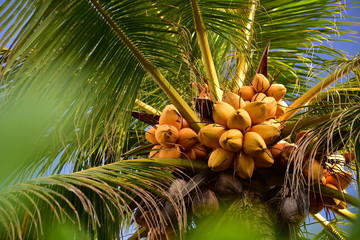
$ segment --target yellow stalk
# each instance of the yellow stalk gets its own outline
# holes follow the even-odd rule
[[[357,217],[355,214],[346,209],[331,209],[332,211],[345,219],[349,221],[354,223]]]
[[[93,5],[110,26],[129,49],[137,59],[145,70],[150,74],[155,81],[165,93],[171,101],[179,111],[181,115],[185,118],[193,130],[198,132],[202,126],[200,120],[195,113],[185,101],[179,94],[171,85],[165,78],[157,68],[149,61],[145,57],[139,50],[125,34],[116,24],[112,19],[96,0],[90,0]]]
[[[209,81],[208,84],[210,92],[210,97],[212,101],[216,102],[222,99],[222,90],[220,89],[220,85],[217,76],[208,40],[204,24],[198,7],[197,0],[192,0],[192,6],[198,42],[202,55],[202,59],[205,69],[206,74]]]
[[[345,238],[341,236],[341,234],[333,227],[331,223],[326,220],[321,214],[317,213],[318,214],[311,214],[314,219],[321,225],[322,225],[324,229],[328,231],[331,235],[337,239],[341,240],[345,240]]]
[[[360,65],[360,58],[357,59],[347,64],[333,73],[331,74],[316,85],[310,89],[290,105],[287,109],[285,114],[278,119],[280,121],[285,121],[289,119],[311,100],[315,97],[323,90],[336,81],[354,69],[359,67]]]
[[[137,99],[136,98],[135,103],[136,105],[147,113],[155,115],[160,115],[161,113],[161,112],[149,105]]]
[[[237,84],[235,86],[239,88],[242,87],[244,82],[249,65],[249,63],[246,58],[245,53],[248,49],[249,47],[252,34],[252,29],[255,16],[257,1],[258,0],[250,0],[251,2],[251,7],[249,11],[248,19],[245,30],[244,31],[245,40],[245,44],[244,52],[238,54],[240,55],[239,56],[239,62],[236,69],[236,74],[233,80],[233,82]]]

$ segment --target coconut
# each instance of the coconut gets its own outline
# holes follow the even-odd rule
[[[256,125],[250,128],[249,132],[255,132],[259,134],[263,139],[265,141],[266,145],[270,145],[274,143],[278,140],[280,136],[280,132],[278,128],[276,126],[270,125],[263,125],[259,124],[261,125]]]
[[[338,189],[343,190],[344,190],[348,187],[352,180],[352,174],[348,172],[339,170],[335,170],[332,172],[330,172],[325,170],[324,173],[325,179],[326,177],[326,182],[327,184],[331,184],[337,187]]]
[[[160,149],[164,148],[163,147],[162,145],[155,145],[149,153],[148,158],[157,158],[159,157],[159,153]]]
[[[152,143],[157,144],[159,144],[155,137],[155,132],[157,128],[160,125],[155,125],[157,126],[154,126],[150,128],[146,131],[145,136],[146,140],[147,140]]]
[[[262,101],[267,97],[266,94],[259,92],[260,93],[256,93],[251,99],[251,102],[258,101]]]
[[[237,129],[241,131],[245,131],[247,129],[251,126],[251,118],[249,114],[246,110],[242,109],[238,109],[228,118],[227,123],[228,128],[233,129]]]
[[[271,147],[270,146],[270,151],[274,159],[276,160],[280,159],[282,153],[282,149],[286,146],[290,145],[291,144],[287,142],[282,140]]]
[[[212,171],[217,172],[223,171],[232,167],[235,153],[221,148],[217,148],[210,154],[208,162],[208,166]]]
[[[254,157],[255,166],[259,168],[267,168],[271,167],[274,163],[274,160],[269,149],[266,149],[266,150]]]
[[[177,197],[182,195],[182,190],[183,190],[187,183],[184,179],[182,179],[178,178],[180,179],[175,179],[168,190],[169,194],[173,197]]]
[[[196,154],[194,150],[195,149],[188,149],[190,150],[181,153],[181,158],[191,160],[196,160],[197,158]]]
[[[194,146],[198,143],[198,136],[196,132],[190,128],[182,128],[179,132],[178,144],[185,150],[183,151],[188,151]]]
[[[237,129],[230,129],[222,134],[219,140],[220,146],[224,149],[229,150],[227,151],[237,152],[241,150],[242,146],[243,138],[243,134]]]
[[[177,128],[171,125],[161,125],[156,129],[155,133],[155,137],[158,143],[159,143],[165,147],[169,147],[174,146],[174,145],[177,141],[179,136],[179,132]]]
[[[256,93],[255,89],[251,86],[244,86],[239,89],[239,94],[241,98],[245,101],[250,101],[252,98]]]
[[[277,117],[279,117],[285,114],[286,110],[288,107],[287,103],[285,101],[281,100],[280,99],[277,103],[277,107],[275,115]]]
[[[162,148],[164,149],[159,150],[159,158],[181,158],[181,152],[179,146],[176,146],[175,144],[175,146],[167,148]]]
[[[204,216],[207,216],[211,214],[216,212],[219,208],[219,204],[218,199],[215,193],[209,189],[203,191],[195,196],[192,201],[192,210],[195,216],[199,217],[200,218]]]
[[[200,142],[201,143],[206,146],[210,148],[215,148],[220,147],[219,140],[220,136],[227,130],[222,126],[217,124],[210,124],[203,127],[200,129],[198,137]]]
[[[251,177],[253,174],[255,167],[255,163],[253,157],[247,155],[243,152],[241,152],[235,156],[234,167],[235,172],[239,177],[244,179],[251,178]]]
[[[269,80],[262,74],[258,73],[256,74],[255,74],[254,78],[251,84],[255,91],[259,92],[263,92],[263,93],[267,91],[270,86]]]
[[[225,102],[219,101],[213,105],[213,110],[212,115],[215,122],[216,123],[221,125],[225,127],[227,126],[227,119],[232,115],[235,110],[231,105]]]
[[[255,124],[263,122],[267,119],[268,115],[268,112],[267,107],[265,103],[261,101],[254,101],[256,102],[251,102],[244,107],[243,109],[247,111],[250,116],[252,124],[254,125]]]
[[[199,144],[195,145],[192,149],[192,151],[193,149],[196,155],[196,159],[199,160],[203,160],[208,156],[209,152],[207,148],[206,147],[206,146]]]
[[[240,181],[234,176],[230,174],[220,174],[216,181],[215,186],[215,191],[220,198],[226,200],[233,199],[241,195],[242,191],[242,185]]]
[[[276,102],[275,98],[271,97],[265,97],[262,101],[266,103],[267,108],[268,112],[268,114],[267,118],[271,118],[275,117],[277,108],[277,100]]]
[[[244,101],[240,96],[234,93],[230,92],[227,92],[223,94],[222,101],[227,103],[231,105],[234,109],[239,109],[244,107],[245,106],[245,102]]]
[[[275,101],[279,101],[285,96],[286,92],[286,89],[284,85],[282,84],[272,84],[269,88],[266,93],[268,97],[273,97],[277,100]]]
[[[163,110],[163,111],[160,116],[159,120],[159,124],[162,125],[171,125],[175,127],[179,130],[181,129],[182,125],[183,122],[182,117],[174,105],[170,104],[171,105],[167,105]]]
[[[283,220],[287,223],[291,224],[295,224],[299,223],[304,219],[304,215],[300,210],[297,202],[295,198],[291,197],[286,197],[286,198],[282,200],[279,211]]]
[[[244,134],[243,147],[243,151],[248,155],[254,157],[256,157],[265,151],[267,148],[265,141],[263,139],[258,133],[254,132],[247,132]]]

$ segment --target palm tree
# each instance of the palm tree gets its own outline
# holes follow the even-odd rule
[[[309,238],[304,227],[300,228],[307,209],[302,212],[301,219],[293,223],[281,224],[276,209],[283,198],[279,192],[287,190],[300,201],[307,199],[294,180],[295,172],[272,184],[276,188],[253,190],[278,179],[264,178],[271,170],[259,170],[252,182],[253,189],[230,201],[222,201],[220,213],[199,219],[193,215],[189,205],[200,198],[198,192],[212,185],[218,174],[210,171],[204,162],[179,159],[148,159],[147,154],[152,146],[143,137],[148,124],[132,117],[135,111],[145,112],[139,118],[147,122],[156,120],[159,113],[167,104],[173,103],[196,133],[204,126],[202,115],[206,112],[196,109],[194,101],[199,95],[199,89],[208,89],[211,101],[219,101],[223,93],[250,84],[255,73],[263,73],[272,81],[285,85],[287,89],[286,99],[290,106],[279,120],[283,123],[282,138],[292,142],[295,134],[304,129],[312,132],[298,148],[303,157],[311,147],[313,153],[325,152],[327,156],[355,151],[357,160],[346,165],[358,176],[356,165],[360,155],[359,133],[360,127],[359,84],[359,59],[350,57],[339,49],[334,49],[322,44],[334,33],[349,37],[355,33],[345,28],[353,23],[328,20],[349,6],[335,0],[313,1],[250,0],[186,1],[172,0],[144,1],[140,0],[120,1],[13,0],[4,2],[0,7],[3,34],[0,41],[1,57],[1,147],[0,235],[2,239],[56,239],[69,238],[120,239],[127,231],[133,234],[129,239],[166,237],[218,239],[222,236],[249,239],[270,238]],[[319,214],[312,215],[325,229],[315,237],[323,239],[330,237],[341,239],[351,234],[349,229],[341,230],[342,224],[354,222],[354,216],[350,211],[327,208],[327,221]],[[358,198],[319,184],[307,189],[347,202],[355,207],[360,207]],[[177,177],[189,181],[175,197],[167,191]],[[298,156],[290,156],[295,162],[304,158]],[[322,164],[328,164],[331,158],[325,158]]]

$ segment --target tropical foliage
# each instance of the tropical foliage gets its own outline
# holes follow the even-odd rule
[[[271,46],[266,58],[267,73],[270,80],[286,85],[288,91],[285,98],[292,108],[281,120],[288,121],[283,132],[290,139],[297,130],[311,129],[328,154],[355,152],[357,160],[348,166],[355,174],[354,186],[358,183],[356,164],[359,160],[360,152],[359,58],[348,55],[339,49],[330,48],[323,42],[342,39],[332,39],[335,33],[345,37],[355,35],[346,27],[357,23],[344,22],[338,17],[342,10],[351,6],[335,0],[305,0],[301,1],[267,0],[201,0],[159,0],[155,1],[137,0],[83,0],[75,1],[53,0],[13,0],[4,2],[0,7],[1,38],[0,133],[1,164],[0,173],[0,235],[2,239],[20,239],[60,237],[62,233],[81,238],[108,239],[121,239],[124,228],[135,233],[134,212],[152,209],[151,218],[145,219],[150,227],[167,224],[162,218],[164,198],[182,207],[183,202],[170,196],[167,191],[175,177],[186,174],[190,177],[204,169],[203,165],[193,165],[177,159],[150,160],[146,158],[148,151],[146,147],[133,151],[136,147],[148,145],[144,137],[144,130],[148,125],[130,116],[133,110],[153,112],[149,110],[149,106],[161,111],[168,103],[173,103],[195,131],[203,126],[192,102],[199,94],[198,88],[210,86],[212,100],[217,100],[221,91],[230,91],[250,82],[260,66],[265,66],[261,60],[266,46]],[[334,237],[341,239],[350,235],[348,228],[342,231],[341,226],[349,221],[349,215],[336,213],[348,219],[336,218],[332,214],[326,214],[331,223],[327,223],[315,216],[325,228],[316,236],[319,240]],[[182,234],[188,234],[195,238],[208,229],[188,215],[185,208],[177,207],[177,214]],[[231,211],[240,213],[245,204],[238,202],[230,207]],[[359,208],[359,200],[347,195],[345,200]],[[305,227],[295,232],[299,237],[308,238]],[[341,192],[323,189],[328,194],[342,198]],[[147,231],[142,228],[131,238],[136,239]],[[56,230],[60,223],[66,230],[57,234]],[[265,216],[259,210],[254,216]],[[190,187],[195,189],[200,180]]]

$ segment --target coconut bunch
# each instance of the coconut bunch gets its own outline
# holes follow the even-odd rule
[[[283,115],[286,107],[282,100],[286,92],[286,88],[280,84],[270,84],[269,80],[262,74],[256,74],[250,86],[244,86],[237,91],[239,94],[231,92],[224,93],[222,100],[217,102],[213,105],[213,109],[212,116],[215,123],[209,124],[201,129],[199,133],[199,140],[203,145],[214,149],[209,158],[208,165],[213,171],[218,172],[234,167],[235,172],[242,178],[250,178],[255,168],[267,168],[273,166],[274,160],[270,150],[270,146],[277,142],[280,135],[280,124],[276,120],[277,117]]]
[[[271,152],[277,165],[283,168],[290,166],[290,170],[300,166],[304,182],[309,185],[320,184],[341,191],[345,192],[347,187],[350,185],[353,175],[349,172],[345,170],[345,165],[350,163],[353,158],[349,157],[349,153],[342,155],[334,155],[324,158],[324,156],[320,154],[313,154],[311,148],[318,138],[312,138],[308,144],[310,149],[309,153],[305,154],[297,163],[288,161],[292,156],[299,155],[299,147],[303,142],[311,133],[307,131],[301,131],[296,134],[295,143],[292,144],[282,140],[271,147]],[[340,200],[316,193],[309,191],[308,195],[310,202],[309,212],[313,214],[320,212],[324,207],[332,209],[344,209],[347,205],[346,203]]]
[[[145,138],[151,143],[155,144],[152,150],[149,154],[149,158],[181,158],[193,160],[202,160],[206,158],[208,154],[208,149],[203,145],[199,144],[198,135],[194,130],[192,130],[184,118],[180,114],[174,105],[167,105],[162,112],[159,119],[159,124],[151,127],[145,132]]]

